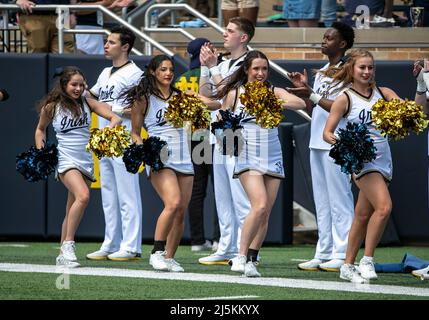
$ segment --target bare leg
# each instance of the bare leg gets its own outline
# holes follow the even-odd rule
[[[240,243],[240,255],[246,255],[251,243],[253,242],[259,230],[260,226],[263,226],[268,220],[268,196],[264,181],[264,177],[258,172],[250,170],[241,174],[240,179],[244,189],[249,198],[251,206],[250,212],[245,218],[242,229]]]
[[[312,20],[308,19],[310,20],[299,20],[299,27],[318,27],[318,20],[316,19],[310,19]]]
[[[60,176],[63,183],[72,195],[72,197],[69,197],[67,204],[68,212],[65,213],[67,218],[64,226],[63,222],[63,232],[66,231],[62,236],[62,241],[73,241],[75,236],[76,231],[80,223],[82,217],[89,201],[90,189],[89,190],[90,183],[78,170],[73,169],[66,172]]]
[[[169,233],[173,225],[176,213],[180,207],[181,203],[181,193],[177,177],[174,171],[170,169],[164,169],[158,172],[151,172],[151,181],[155,190],[160,197],[164,204],[164,208],[157,221],[154,238],[155,241],[166,241]]]
[[[177,177],[181,194],[181,203],[175,214],[174,221],[171,229],[169,233],[167,238],[166,251],[167,251],[166,258],[170,258],[174,257],[181,240],[183,234],[185,222],[185,212],[187,208],[192,194],[193,176],[187,175],[178,174]]]
[[[358,187],[362,190],[374,209],[373,213],[369,220],[366,233],[365,244],[365,256],[373,257],[375,249],[377,246],[381,238],[389,219],[392,208],[392,204],[387,185],[380,173],[371,173],[361,178],[358,182]]]
[[[224,26],[225,28],[228,25],[229,21],[231,18],[239,16],[239,11],[237,10],[222,10],[222,11]]]
[[[281,180],[279,179],[267,176],[264,176],[264,181],[267,192],[268,198],[268,218],[273,206],[276,199]],[[261,247],[266,236],[268,225],[269,219],[267,219],[264,225],[261,225],[255,237],[250,246],[251,249],[259,250]]]
[[[253,24],[255,27],[256,25],[258,16],[259,8],[260,7],[252,7],[250,8],[243,8],[239,15],[242,17],[249,19]]]
[[[360,190],[358,197],[357,203],[355,209],[355,213],[353,221],[351,228],[349,232],[345,263],[348,264],[354,264],[357,255],[361,245],[365,237],[368,222],[374,210],[371,204],[365,196],[363,192]]]

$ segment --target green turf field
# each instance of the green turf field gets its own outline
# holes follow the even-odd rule
[[[269,278],[301,280],[314,280],[319,289],[282,287],[271,285],[257,285],[249,283],[225,283],[227,276],[244,279],[230,271],[228,266],[204,266],[197,263],[198,258],[211,252],[192,253],[189,246],[180,246],[176,258],[185,269],[185,273],[206,274],[216,275],[219,281],[209,281],[177,280],[137,278],[90,275],[69,275],[68,289],[57,289],[58,277],[62,274],[32,272],[32,273],[0,271],[0,300],[15,299],[92,299],[98,300],[111,299],[115,300],[130,299],[198,299],[223,298],[277,300],[289,299],[300,300],[320,299],[341,300],[390,299],[411,300],[418,299],[429,300],[429,294],[425,296],[394,294],[373,293],[371,285],[396,286],[403,287],[404,292],[422,289],[429,290],[429,281],[422,281],[408,274],[379,274],[379,279],[368,285],[366,292],[346,292],[341,290],[325,289],[324,285],[325,281],[348,285],[348,283],[340,280],[337,273],[317,271],[299,271],[296,266],[303,259],[311,259],[314,253],[314,245],[296,245],[292,246],[264,247],[261,252],[261,264],[258,268],[264,279]],[[46,243],[0,242],[0,264],[9,263],[40,265],[54,265],[58,249],[58,243]],[[86,261],[84,255],[99,248],[100,243],[77,243],[77,255],[82,267],[141,270],[152,271],[148,258],[151,247],[147,245],[143,246],[142,260],[127,262],[99,261]],[[429,260],[429,249],[422,247],[386,247],[376,249],[376,261],[382,263],[399,263],[407,252],[422,259]],[[156,272],[162,276],[167,273]],[[10,246],[16,243],[20,246]]]

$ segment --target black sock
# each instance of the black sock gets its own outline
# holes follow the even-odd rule
[[[259,252],[259,250],[257,250],[249,248],[248,250],[247,257],[247,262],[252,262],[257,261],[257,257]]]
[[[166,241],[156,241],[155,239],[154,243],[154,247],[151,253],[153,254],[157,251],[165,251],[165,249]]]

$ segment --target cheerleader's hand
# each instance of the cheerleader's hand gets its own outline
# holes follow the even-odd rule
[[[122,121],[122,118],[115,114],[114,114],[112,118],[110,120],[109,127],[112,128],[117,127],[115,126],[121,125]]]

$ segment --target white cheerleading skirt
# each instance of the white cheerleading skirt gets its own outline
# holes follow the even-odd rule
[[[244,141],[243,149],[237,158],[234,170],[234,178],[238,178],[241,173],[251,170],[257,171],[264,175],[271,176],[277,178],[285,178],[282,152],[278,134],[278,129],[265,129],[255,124],[247,123],[242,130]]]
[[[169,168],[179,173],[190,175],[194,175],[193,164],[191,160],[190,147],[185,129],[181,128],[165,128],[165,130],[150,130],[148,133],[149,136],[158,136],[162,140],[167,142],[168,153],[168,157],[165,161],[163,159],[164,165],[163,169]],[[150,177],[151,167],[147,165],[146,170],[148,177]]]
[[[389,183],[392,179],[393,173],[393,169],[391,153],[389,144],[387,140],[379,142],[375,142],[374,145],[377,149],[376,154],[376,159],[370,162],[364,163],[363,169],[361,170],[359,174],[355,174],[355,178],[359,179],[366,174],[373,172],[379,172]]]
[[[94,165],[92,156],[90,152],[85,151],[86,145],[81,148],[81,151],[68,150],[58,145],[58,163],[55,176],[56,179],[59,179],[59,174],[65,173],[67,171],[72,169],[76,169],[80,171],[89,181],[95,182],[96,180],[94,176]]]

